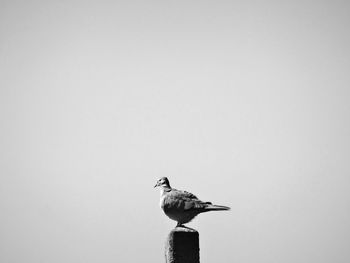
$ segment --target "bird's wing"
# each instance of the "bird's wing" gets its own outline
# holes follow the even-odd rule
[[[186,191],[176,190],[178,189],[173,189],[168,193],[167,193],[164,199],[164,207],[167,209],[180,209],[184,211],[191,210],[198,210],[205,209],[210,202],[204,202],[200,200],[194,195],[193,194]]]

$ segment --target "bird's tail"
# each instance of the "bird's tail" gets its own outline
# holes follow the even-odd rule
[[[230,210],[230,207],[225,206],[217,205],[208,204],[208,205],[205,210],[208,211],[217,211]]]

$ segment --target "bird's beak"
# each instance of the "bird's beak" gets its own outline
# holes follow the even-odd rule
[[[158,182],[155,186],[154,184],[154,188],[158,186]]]

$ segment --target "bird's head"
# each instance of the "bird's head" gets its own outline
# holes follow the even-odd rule
[[[158,186],[170,188],[169,179],[168,181],[167,177],[163,177],[159,179],[154,187],[160,187]]]

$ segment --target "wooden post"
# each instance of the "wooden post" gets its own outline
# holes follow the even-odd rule
[[[166,263],[199,263],[199,234],[196,230],[189,228],[181,227],[177,227],[171,231],[168,236],[166,242],[165,251]]]

